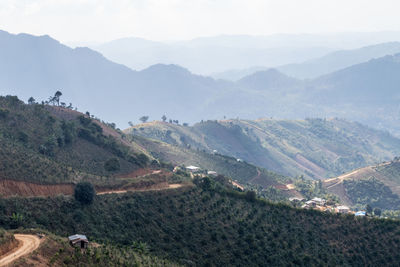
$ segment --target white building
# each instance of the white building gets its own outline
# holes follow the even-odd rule
[[[200,171],[201,170],[200,167],[195,167],[197,166],[189,165],[191,166],[187,166],[186,169],[187,170],[190,172],[195,173]]]
[[[345,214],[349,212],[350,210],[350,208],[346,206],[339,206],[336,208],[338,213],[343,213]]]
[[[218,175],[217,172],[213,171],[208,171],[207,174],[211,176],[217,176]]]
[[[310,201],[313,201],[316,205],[323,206],[325,205],[326,201],[325,199],[319,198],[314,198]]]

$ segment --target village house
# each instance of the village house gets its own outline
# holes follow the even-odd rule
[[[84,235],[78,234],[74,234],[76,235],[69,236],[69,242],[71,246],[83,248],[87,248],[89,243],[89,242],[86,236]]]
[[[349,207],[345,206],[339,206],[337,207],[336,208],[337,212],[340,213],[346,214],[349,213],[350,209]]]
[[[214,176],[214,177],[218,175],[217,172],[213,171],[209,171],[208,170],[207,175]]]
[[[197,166],[189,165],[191,166],[187,166],[186,169],[188,171],[192,173],[197,173],[201,171],[200,167],[195,167]]]
[[[300,202],[304,201],[304,198],[291,197],[290,199],[289,197],[289,201],[294,202]]]
[[[326,204],[326,200],[321,198],[314,198],[310,201],[313,201],[316,205],[323,206]]]
[[[362,216],[360,217],[365,216],[366,216],[366,212],[364,211],[359,211],[355,213],[355,216],[359,217]]]

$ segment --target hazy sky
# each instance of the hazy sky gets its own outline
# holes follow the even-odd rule
[[[156,40],[187,39],[202,36],[207,36],[223,34],[235,34],[266,35],[276,33],[319,33],[353,31],[400,31],[400,21],[398,14],[400,7],[400,0],[0,0],[0,29],[14,33],[25,32],[39,35],[48,34],[55,38],[65,42],[106,41],[123,37],[133,36]]]

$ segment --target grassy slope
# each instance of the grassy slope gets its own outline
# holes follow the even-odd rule
[[[98,244],[95,246],[90,245],[90,248],[86,250],[76,250],[70,246],[66,237],[61,237],[39,229],[24,230],[23,233],[30,234],[42,233],[45,232],[45,236],[40,246],[36,251],[13,262],[11,266],[93,266],[180,266],[165,259],[156,257],[149,253],[146,247],[139,243],[134,245],[120,247],[104,244]]]
[[[211,154],[201,150],[191,149],[166,143],[152,139],[143,138],[139,136],[132,136],[132,143],[145,147],[148,153],[152,156],[174,164],[187,166],[192,165],[198,166],[206,170],[212,170],[236,180],[243,184],[250,183],[254,183],[264,186],[262,187],[274,186],[280,188],[286,184],[291,182],[291,178],[271,172],[270,172],[262,168],[257,167],[246,162],[238,162],[237,159],[219,154]]]
[[[396,221],[361,218],[357,219],[352,216],[342,216],[338,214],[325,214],[311,210],[300,210],[281,205],[274,205],[261,201],[250,201],[235,193],[225,194],[213,191],[204,191],[199,188],[137,193],[131,194],[97,196],[92,206],[81,206],[70,198],[0,199],[0,225],[6,227],[42,227],[63,236],[78,232],[87,234],[90,239],[99,242],[111,241],[121,245],[130,245],[134,240],[145,242],[153,253],[162,258],[166,257],[182,264],[212,265],[227,266],[271,265],[276,266],[289,265],[351,265],[355,266],[378,265],[392,265],[400,261],[398,250],[400,245],[400,223]],[[13,212],[21,214],[24,218],[16,223],[10,217]]]
[[[369,204],[374,207],[378,207],[384,209],[399,209],[400,197],[400,161],[396,158],[395,160],[372,166],[361,168],[350,172],[335,178],[329,179],[324,182],[325,187],[331,192],[336,194],[349,205],[354,205],[358,204],[362,205]]]
[[[112,175],[104,169],[104,163],[111,158],[117,158],[121,166],[120,170],[111,174],[129,173],[141,167],[142,163],[137,157],[136,151],[130,147],[129,143],[124,144],[120,134],[108,127],[88,118],[80,118],[81,114],[77,112],[62,108],[39,105],[26,105],[15,97],[0,97],[0,155],[2,159],[0,163],[0,178],[42,183],[58,183],[73,182],[86,178],[94,180],[103,179]]]
[[[83,179],[89,180],[100,186],[113,186],[127,181],[116,181],[110,176],[118,176],[132,172],[146,165],[138,155],[142,153],[146,154],[152,158],[158,158],[178,165],[193,164],[209,170],[213,170],[244,183],[254,180],[264,186],[275,186],[282,187],[284,183],[290,182],[287,177],[275,174],[243,162],[238,162],[232,158],[184,149],[142,138],[128,141],[125,135],[100,122],[78,112],[64,108],[37,104],[31,105],[24,104],[15,97],[0,97],[0,154],[2,158],[0,165],[0,178],[38,183],[52,184],[57,183],[74,183]],[[104,163],[111,158],[118,158],[121,166],[121,170],[114,172],[107,172],[104,167]]]
[[[391,159],[400,153],[400,140],[380,131],[369,128],[360,124],[337,119],[327,120],[315,119],[294,121],[262,119],[254,121],[244,120],[209,121],[196,124],[191,127],[186,127],[167,123],[155,122],[138,125],[124,131],[131,134],[154,138],[171,144],[194,148],[203,149],[208,152],[215,150],[222,154],[228,155],[243,159],[249,162],[276,172],[291,176],[303,175],[320,179],[334,176],[350,170]]]

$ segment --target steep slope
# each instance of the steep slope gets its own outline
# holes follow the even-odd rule
[[[120,134],[113,129],[85,115],[66,108],[37,104],[26,105],[15,96],[0,97],[0,151],[2,159],[0,163],[0,179],[54,184],[61,183],[72,183],[84,179],[90,179],[100,183],[108,177],[132,172],[146,165],[145,161],[138,151],[134,150],[128,143],[123,141]],[[107,167],[107,162],[111,159],[117,160],[119,166],[111,169]]]
[[[291,192],[286,189],[286,184],[292,183],[292,178],[281,175],[250,164],[246,162],[240,161],[234,158],[216,153],[211,153],[204,150],[192,149],[186,147],[159,141],[152,139],[145,138],[135,135],[131,137],[132,142],[146,148],[146,151],[152,156],[175,165],[184,166],[188,166],[192,165],[197,166],[204,170],[213,171],[236,180],[243,185],[251,184],[254,185],[260,185],[265,188],[272,186],[277,189],[285,189],[281,193],[287,196],[291,196]]]
[[[319,179],[340,174],[346,171],[391,159],[400,152],[400,140],[386,133],[369,128],[360,124],[338,119],[327,120],[313,119],[297,121],[261,119],[256,121],[242,120],[208,121],[199,123],[191,127],[177,125],[169,123],[155,122],[142,124],[129,128],[125,132],[129,134],[153,138],[170,144],[182,146],[188,148],[204,150],[210,152],[216,150],[221,154],[232,156],[279,173],[292,176],[302,175]]]
[[[26,105],[15,96],[0,97],[0,153],[2,160],[0,164],[0,195],[7,197],[15,194],[22,196],[47,196],[61,194],[73,195],[74,184],[82,180],[90,180],[100,193],[109,189],[132,190],[151,188],[167,188],[169,183],[181,182],[189,179],[170,173],[175,165],[196,165],[205,170],[212,170],[236,180],[243,184],[254,183],[267,187],[272,186],[281,189],[285,189],[285,184],[292,182],[288,177],[276,174],[243,162],[239,162],[234,158],[226,157],[199,151],[193,151],[179,148],[160,142],[143,138],[129,138],[120,132],[107,125],[71,109],[55,106],[36,104]],[[156,169],[158,174],[154,174],[149,168]]]
[[[273,204],[247,197],[246,194],[210,188],[201,185],[195,188],[130,194],[97,196],[92,205],[84,206],[67,197],[22,199],[0,199],[0,211],[1,225],[5,227],[38,227],[46,229],[64,237],[79,231],[98,243],[114,244],[120,251],[110,248],[107,256],[118,262],[118,254],[122,257],[121,262],[133,252],[126,247],[141,248],[160,259],[168,259],[183,265],[210,266],[257,266],[316,265],[345,266],[366,265],[393,266],[399,262],[400,225],[398,221],[361,218],[319,212],[312,210],[296,209],[280,204]],[[102,259],[104,250],[99,247],[99,260],[104,265],[111,261]],[[13,212],[21,215],[22,220],[16,222],[10,219]],[[68,258],[69,250],[59,250],[59,255]],[[91,249],[85,260],[91,261]],[[135,240],[140,246],[131,245]],[[55,252],[50,245],[49,250]]]
[[[398,158],[395,158],[394,160],[379,164],[358,169],[342,175],[338,177],[325,180],[323,183],[329,192],[337,194],[343,201],[350,205],[359,205],[363,206],[367,204],[375,208],[388,209],[395,210],[400,209],[400,162]]]
[[[358,64],[366,62],[372,59],[400,53],[400,42],[391,42],[389,43],[385,43],[349,50],[341,50],[330,53],[322,57],[306,61],[306,62],[275,67],[280,71],[288,75],[301,79],[312,79],[324,75]]]
[[[128,246],[121,246],[117,248],[109,244],[101,244],[89,243],[89,250],[77,250],[69,244],[67,237],[58,236],[41,229],[32,229],[28,230],[22,230],[22,236],[32,238],[30,239],[39,240],[40,246],[36,248],[34,253],[29,253],[18,258],[13,255],[9,255],[11,262],[6,266],[96,266],[100,263],[106,266],[129,266],[133,265],[142,266],[181,266],[177,264],[155,256],[148,252],[142,243],[137,241]],[[21,236],[20,230],[14,235]],[[8,234],[12,235],[12,231]],[[90,242],[94,241],[90,238]],[[38,238],[40,234],[41,239]]]

